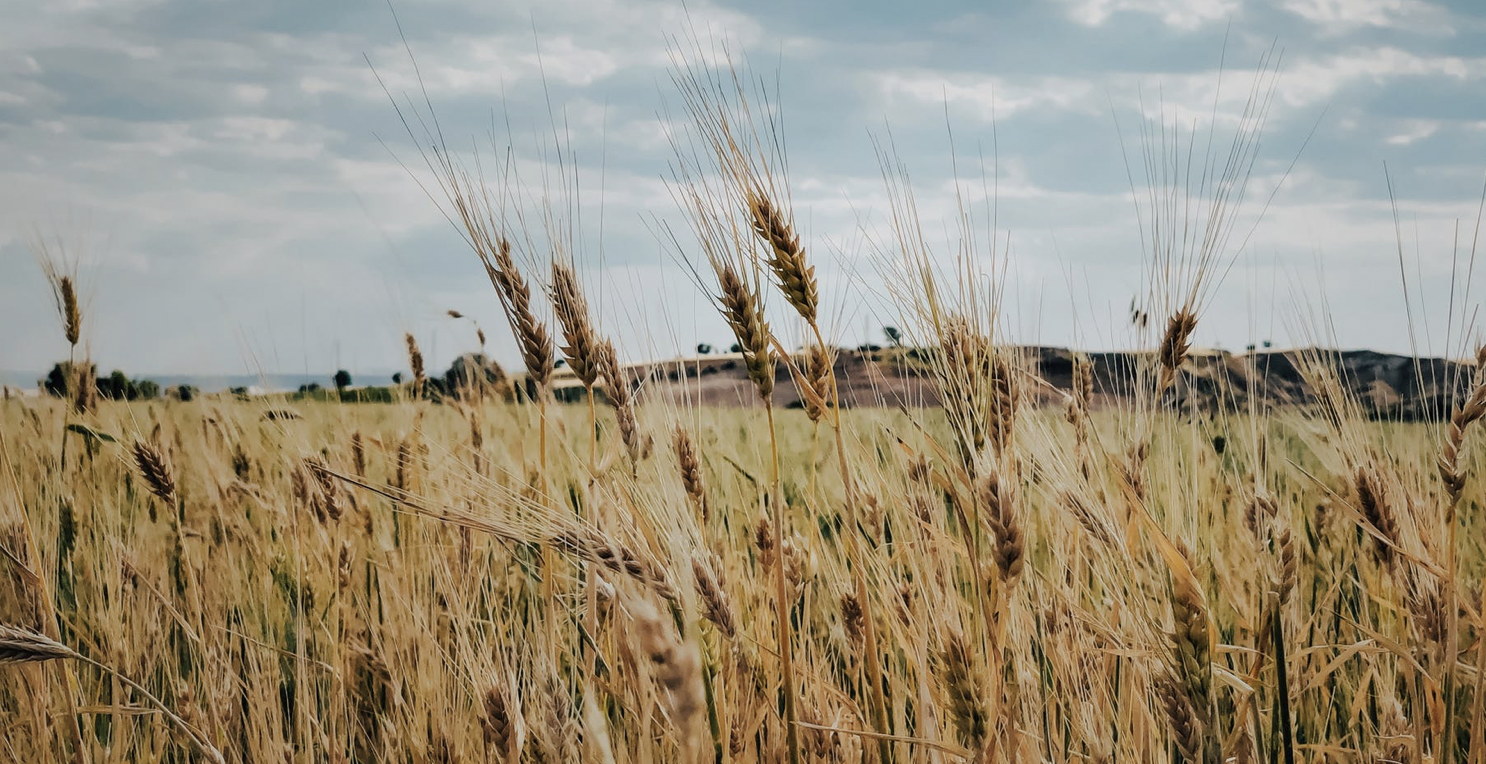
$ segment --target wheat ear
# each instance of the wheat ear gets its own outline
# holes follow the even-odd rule
[[[770,246],[771,252],[768,263],[789,303],[808,324],[815,325],[819,299],[814,267],[807,264],[805,253],[792,224],[762,192],[755,190],[748,193],[747,204],[755,233]]]
[[[551,266],[551,295],[555,314],[562,331],[564,342],[562,349],[574,374],[591,393],[599,373],[597,354],[598,350],[598,339],[591,322],[587,304],[573,269],[565,263],[555,260]]]

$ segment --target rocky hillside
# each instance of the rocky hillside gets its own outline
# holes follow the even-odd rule
[[[1438,358],[1418,359],[1363,350],[1330,353],[1342,379],[1362,403],[1367,414],[1381,418],[1410,420],[1439,418],[1467,382],[1474,366]],[[1175,394],[1177,405],[1202,409],[1246,406],[1253,398],[1270,405],[1298,405],[1310,402],[1314,396],[1295,365],[1301,350],[1236,354],[1216,351],[1193,355]],[[845,406],[936,406],[940,400],[923,350],[840,351],[835,365]],[[723,354],[656,364],[636,370],[643,379],[642,395],[653,400],[689,401],[713,406],[752,406],[760,403],[738,354]],[[1026,387],[1043,403],[1060,402],[1071,381],[1074,353],[1063,348],[1023,347],[1034,382]],[[1133,375],[1142,357],[1128,352],[1090,353],[1095,372],[1096,406],[1109,404],[1131,392]],[[773,404],[782,407],[798,407],[801,400],[786,368],[778,366]]]

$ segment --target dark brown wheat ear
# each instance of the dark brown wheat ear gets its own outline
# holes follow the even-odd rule
[[[515,741],[515,730],[511,713],[506,700],[504,692],[500,686],[490,686],[483,697],[483,714],[480,719],[485,743],[497,756],[501,760],[509,759],[511,747]]]
[[[150,490],[155,496],[168,505],[173,504],[176,496],[176,488],[170,463],[157,445],[143,440],[136,440],[132,448],[135,463]]]
[[[405,334],[405,343],[411,371],[413,375],[413,383],[415,394],[421,391],[424,385],[425,376],[424,359],[416,339],[411,332]]]
[[[60,240],[39,236],[32,242],[32,248],[41,266],[44,275],[52,289],[55,306],[62,321],[65,335],[70,347],[76,348],[80,341],[83,318],[78,291],[78,264],[76,258],[70,255]]]
[[[1183,307],[1171,316],[1158,351],[1159,361],[1161,366],[1158,393],[1163,392],[1176,381],[1177,375],[1189,354],[1191,337],[1197,325],[1197,315],[1190,309]]]
[[[70,345],[76,346],[80,339],[82,316],[76,292],[75,285],[71,277],[63,276],[59,278],[57,287],[59,294],[58,298],[60,311],[63,315],[65,335]]]
[[[1374,555],[1378,562],[1386,567],[1391,567],[1395,560],[1395,551],[1401,539],[1399,523],[1378,468],[1373,462],[1358,465],[1353,476],[1353,482],[1358,498],[1359,510],[1364,519],[1380,533],[1383,538],[1375,539]]]

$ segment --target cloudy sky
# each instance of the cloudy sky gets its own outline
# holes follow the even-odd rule
[[[1405,351],[1410,345],[1397,241],[1415,301],[1417,341],[1442,348],[1456,238],[1468,251],[1486,171],[1486,14],[1471,0],[1092,0],[950,3],[624,0],[396,0],[395,6],[445,136],[457,145],[497,143],[530,163],[551,156],[555,121],[579,175],[582,273],[605,324],[631,358],[665,356],[704,340],[726,345],[726,331],[654,233],[657,222],[680,221],[665,181],[680,105],[670,81],[668,41],[687,32],[723,40],[780,89],[796,214],[819,268],[833,330],[853,345],[895,322],[869,254],[882,240],[886,197],[873,143],[890,137],[911,171],[930,238],[947,253],[955,174],[977,188],[983,173],[995,179],[1000,242],[1013,262],[1004,308],[1015,340],[1096,347],[1128,345],[1122,315],[1142,286],[1140,231],[1124,155],[1140,170],[1139,123],[1162,110],[1188,128],[1231,132],[1262,56],[1276,43],[1284,53],[1267,126],[1237,229],[1249,237],[1204,315],[1198,342],[1235,349],[1268,338],[1285,345],[1295,297],[1324,288],[1340,345]],[[498,358],[513,358],[497,302],[475,259],[417,183],[418,154],[375,74],[400,98],[417,83],[391,12],[382,0],[219,2],[212,0],[0,0],[0,370],[43,370],[67,350],[28,242],[39,232],[82,254],[92,357],[134,373],[381,372],[402,366],[402,332],[417,333],[437,368],[475,344],[472,327],[443,315],[453,307],[483,322]],[[1262,221],[1258,210],[1299,154]]]

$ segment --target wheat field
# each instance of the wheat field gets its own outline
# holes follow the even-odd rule
[[[1123,461],[1057,449],[1079,437],[1059,411],[1026,412],[1017,430],[1020,478],[988,490],[1015,508],[992,519],[939,449],[949,437],[942,415],[846,411],[857,518],[850,518],[830,447],[803,411],[779,416],[779,493],[771,491],[769,438],[747,410],[658,412],[656,453],[631,472],[614,419],[600,418],[597,471],[590,469],[587,410],[577,405],[555,412],[546,467],[528,445],[539,424],[530,406],[308,405],[296,420],[265,420],[261,404],[105,404],[89,417],[94,433],[148,432],[171,486],[163,497],[128,445],[73,432],[68,464],[59,463],[64,404],[4,406],[8,505],[28,508],[5,527],[6,556],[42,578],[35,588],[13,575],[0,601],[9,622],[44,627],[53,604],[62,641],[148,687],[231,761],[731,760],[784,759],[772,569],[785,575],[798,720],[802,760],[856,761],[885,752],[897,760],[1165,760],[1170,746],[1194,762],[1205,745],[1243,762],[1291,749],[1302,761],[1412,760],[1442,744],[1444,714],[1456,713],[1462,752],[1478,719],[1474,616],[1482,564],[1478,498],[1461,506],[1462,645],[1454,703],[1446,704],[1438,674],[1439,582],[1429,579],[1425,523],[1448,501],[1436,475],[1437,430],[1424,425],[1358,425],[1393,511],[1415,513],[1414,546],[1376,538],[1334,438],[1299,416],[1268,420],[1155,418],[1132,500]],[[60,711],[77,709],[88,761],[188,760],[190,741],[106,673],[77,666],[71,682],[39,665],[5,673],[6,754],[21,762],[60,759],[70,748]],[[876,713],[864,680],[864,618],[874,618],[889,738],[870,737]],[[1118,415],[1097,413],[1084,422],[1092,451],[1126,431]],[[773,506],[786,506],[782,549],[773,542]],[[1212,446],[1214,430],[1229,434],[1221,455]],[[865,605],[849,568],[867,578]]]
[[[1186,406],[1192,335],[1221,280],[1267,97],[1261,87],[1228,147],[1211,147],[1199,187],[1157,181],[1179,176],[1184,154],[1153,133],[1145,155],[1158,202],[1145,209],[1148,345],[1111,391],[1080,356],[1067,389],[1052,390],[997,323],[1003,295],[979,276],[996,272],[996,247],[963,212],[959,252],[946,253],[923,232],[908,174],[885,145],[879,158],[891,206],[876,258],[943,407],[844,408],[810,242],[796,231],[777,126],[746,82],[678,54],[675,82],[691,126],[676,140],[670,187],[686,225],[657,226],[734,333],[758,406],[726,409],[646,400],[644,384],[595,322],[559,215],[523,214],[520,179],[426,141],[424,181],[484,267],[522,356],[514,387],[430,396],[415,336],[405,338],[413,374],[390,405],[206,397],[192,402],[98,402],[84,383],[68,398],[0,402],[0,758],[16,761],[451,762],[1362,762],[1485,761],[1481,418],[1486,412],[1486,352],[1463,368],[1438,422],[1372,422],[1326,351],[1296,356],[1312,397],[1303,405]],[[74,360],[85,323],[74,267],[42,252]],[[582,396],[562,404],[552,394],[558,358]],[[797,387],[801,410],[772,406],[776,386]]]

